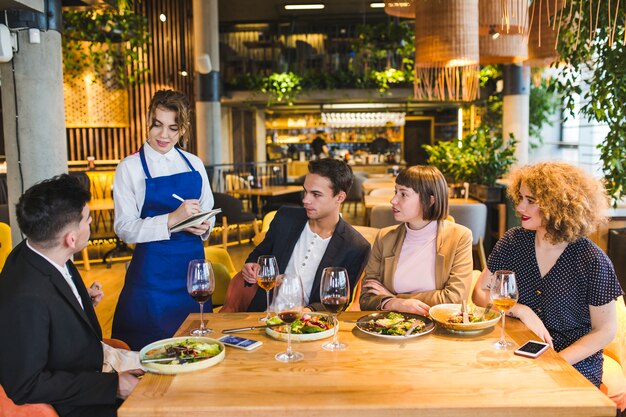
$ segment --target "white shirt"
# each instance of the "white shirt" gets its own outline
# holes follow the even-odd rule
[[[127,157],[120,162],[115,172],[113,189],[115,212],[114,231],[125,243],[139,243],[163,240],[169,240],[170,234],[167,223],[169,213],[143,219],[140,216],[145,199],[145,175],[138,152]],[[190,171],[189,166],[174,147],[166,155],[158,152],[145,142],[143,147],[149,172],[152,178],[172,175]],[[195,170],[199,172],[202,178],[202,186],[201,195],[199,200],[202,211],[207,211],[213,208],[214,201],[205,167],[201,160],[196,156],[181,150],[187,158]],[[202,237],[203,241],[207,239],[216,219],[212,218],[209,230]]]
[[[295,274],[299,276],[302,282],[304,297],[304,305],[309,305],[310,294],[314,281],[316,272],[332,236],[324,239],[312,231],[307,220],[307,222],[295,246],[291,257],[285,271],[286,274]]]
[[[56,263],[45,255],[34,248],[30,245],[28,240],[26,240],[27,246],[34,252],[39,255],[47,261],[53,266],[60,272],[72,291],[79,303],[82,309],[84,309],[81,298],[77,290],[77,288],[72,278],[72,276],[68,269],[66,265],[61,266]]]

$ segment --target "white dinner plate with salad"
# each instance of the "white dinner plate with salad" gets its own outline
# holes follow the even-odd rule
[[[324,339],[333,336],[334,326],[329,315],[321,313],[304,313],[301,318],[292,323],[291,340],[294,341],[304,342]],[[272,338],[284,341],[287,341],[287,323],[281,326],[267,327],[265,332]],[[282,322],[279,317],[275,316],[268,320],[267,324],[278,324]]]
[[[225,349],[223,344],[217,340],[206,337],[178,337],[160,340],[152,343],[141,349],[139,353],[140,362],[144,370],[148,372],[162,374],[174,374],[190,372],[214,366],[223,360],[225,356]]]
[[[415,314],[383,311],[364,316],[358,319],[356,326],[359,330],[367,334],[378,337],[392,339],[405,339],[419,337],[429,333],[435,328],[433,321],[427,317]],[[409,336],[404,335],[412,328]]]

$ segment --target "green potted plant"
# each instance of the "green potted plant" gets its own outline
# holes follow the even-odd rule
[[[63,12],[64,29],[62,46],[63,50],[64,74],[71,79],[81,78],[88,71],[94,71],[96,75],[94,82],[100,81],[106,84],[112,83],[124,87],[141,81],[141,75],[149,71],[140,54],[140,49],[146,48],[150,44],[151,35],[148,31],[148,22],[146,17],[135,13],[127,8],[114,9],[109,7],[100,9],[68,10]]]
[[[503,187],[496,184],[496,180],[500,178],[507,173],[516,160],[515,153],[516,141],[512,134],[506,142],[501,136],[493,136],[488,127],[482,125],[474,132],[465,136],[460,142],[440,142],[435,145],[423,145],[429,156],[428,163],[437,167],[456,182],[466,182],[470,184],[469,193],[471,197],[486,203],[501,202]]]

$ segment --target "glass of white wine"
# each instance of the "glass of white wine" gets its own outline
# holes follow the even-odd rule
[[[501,335],[500,339],[491,346],[500,350],[511,350],[515,345],[505,339],[505,318],[506,312],[510,310],[517,302],[518,298],[518,289],[514,272],[506,270],[499,270],[495,272],[491,281],[490,298],[494,306],[500,311],[502,316]]]
[[[277,261],[275,257],[271,255],[263,255],[259,257],[257,262],[259,266],[256,279],[258,286],[266,291],[266,316],[259,319],[259,321],[267,321],[270,317],[270,292],[274,287],[276,282],[276,278],[279,273],[278,268]]]

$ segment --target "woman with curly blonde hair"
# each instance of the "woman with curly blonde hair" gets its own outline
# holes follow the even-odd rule
[[[497,270],[510,270],[515,272],[519,291],[519,301],[507,314],[520,319],[538,336],[547,342],[566,360],[595,385],[599,387],[602,376],[602,349],[614,338],[616,331],[616,314],[615,299],[621,295],[622,291],[610,261],[604,252],[586,237],[604,220],[603,214],[608,206],[608,198],[601,183],[582,170],[567,163],[546,162],[523,167],[513,174],[509,193],[515,204],[517,213],[521,219],[521,227],[512,228],[497,243],[473,293],[473,299],[476,304],[485,305],[489,302],[489,285],[492,273]]]

